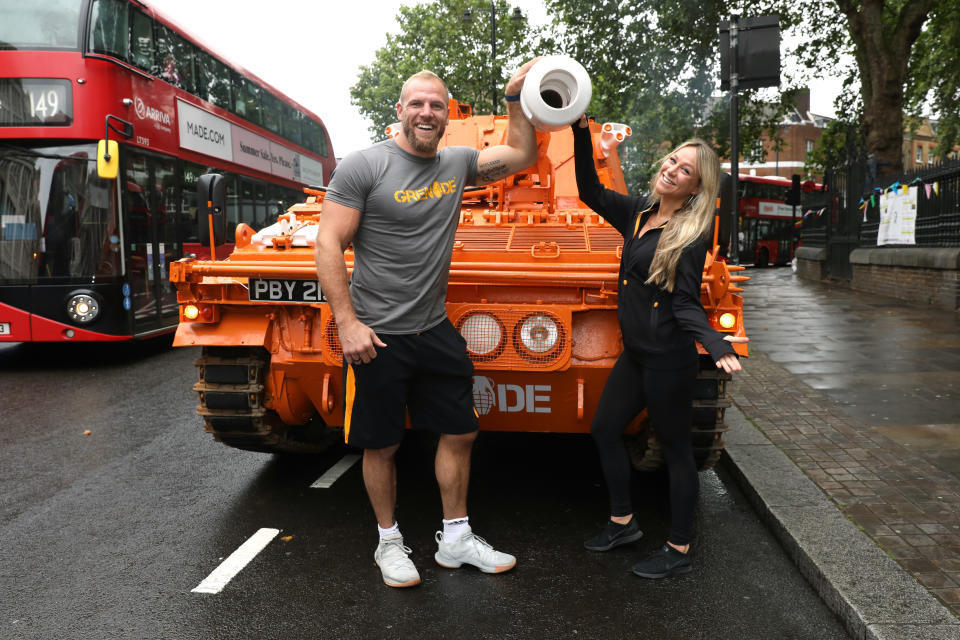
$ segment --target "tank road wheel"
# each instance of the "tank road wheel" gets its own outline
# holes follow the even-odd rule
[[[694,394],[692,436],[695,462],[699,471],[708,470],[716,464],[725,445],[721,434],[729,428],[724,421],[725,408],[730,406],[730,400],[725,391],[725,384],[732,376],[718,369],[709,356],[701,355],[698,375]],[[638,432],[623,437],[633,466],[637,471],[654,471],[664,466],[663,454],[649,421],[645,419]]]
[[[213,435],[215,440],[236,448],[267,453],[288,453],[311,454],[323,452],[342,438],[342,431],[328,426],[317,413],[306,425],[292,425],[284,423],[276,412],[264,406],[265,379],[269,366],[270,355],[264,348],[228,347],[204,347],[200,358],[195,361],[200,379],[194,386],[201,400],[196,412],[203,418],[205,430]]]

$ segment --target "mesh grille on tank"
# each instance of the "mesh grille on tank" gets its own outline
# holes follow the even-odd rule
[[[495,316],[499,325],[503,329],[500,344],[493,350],[485,354],[472,353],[468,348],[468,354],[475,363],[506,369],[516,368],[527,369],[534,367],[551,367],[568,354],[569,348],[569,329],[560,318],[545,310],[533,310],[529,309],[513,310],[496,309],[490,310],[471,309],[466,311],[454,320],[454,324],[461,332],[465,320],[479,312]],[[541,353],[534,352],[524,346],[519,332],[524,320],[532,316],[544,316],[552,320],[556,327],[556,342],[552,348]]]
[[[342,361],[342,349],[339,341],[337,327],[335,320],[331,317],[325,325],[323,339],[328,355],[335,360]]]
[[[509,228],[459,228],[456,233],[455,240],[463,243],[465,249],[484,250],[501,250],[506,249],[510,236],[511,232]]]
[[[624,238],[617,230],[611,227],[603,226],[605,227],[591,227],[588,232],[591,251],[616,251],[617,247],[624,245]]]
[[[544,242],[555,242],[563,250],[586,250],[586,240],[583,227],[571,229],[559,227],[532,226],[534,227],[517,227],[509,246],[511,250],[529,251],[532,246]]]

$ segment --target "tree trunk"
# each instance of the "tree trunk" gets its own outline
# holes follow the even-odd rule
[[[867,154],[875,154],[878,162],[878,176],[894,175],[903,172],[903,117],[904,89],[911,50],[921,31],[922,26],[934,4],[934,0],[910,0],[898,11],[895,7],[898,3],[891,0],[836,0],[846,17],[861,77],[861,95],[863,102],[863,123]]]

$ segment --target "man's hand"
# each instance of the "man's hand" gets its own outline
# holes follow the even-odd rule
[[[509,118],[506,144],[489,147],[480,151],[478,158],[476,175],[470,185],[480,186],[492,183],[530,167],[537,160],[537,137],[533,126],[523,113],[519,101],[511,101],[506,103]],[[522,65],[506,84],[505,95],[516,95],[520,93],[528,71],[541,57],[537,57]]]
[[[368,363],[377,356],[375,347],[387,347],[370,327],[357,320],[345,326],[338,326],[338,334],[343,353],[343,364],[355,364]]]
[[[530,68],[544,56],[537,56],[520,67],[514,74],[508,82],[505,89],[505,95],[515,95],[519,94],[523,86],[525,78]]]

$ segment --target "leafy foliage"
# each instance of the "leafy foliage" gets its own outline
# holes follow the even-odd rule
[[[630,124],[634,135],[620,148],[628,187],[633,191],[644,191],[657,159],[674,146],[694,136],[709,140],[721,156],[730,155],[729,100],[715,96],[719,86],[719,24],[730,16],[726,0],[683,0],[667,3],[660,0],[597,0],[588,8],[579,0],[546,0],[552,14],[559,48],[585,65],[595,85],[589,112],[602,121],[613,120]],[[791,104],[792,92],[770,98],[756,90],[740,92],[739,148],[745,157],[758,148],[759,136],[767,134],[777,138],[777,125]]]
[[[375,140],[385,139],[385,126],[396,121],[396,106],[402,85],[406,78],[424,69],[432,70],[445,81],[452,96],[461,102],[472,104],[475,113],[491,113],[493,86],[497,91],[498,103],[503,97],[503,89],[513,70],[535,55],[533,51],[551,47],[549,41],[543,42],[540,30],[530,26],[526,20],[513,20],[506,0],[495,0],[496,20],[496,58],[491,65],[490,3],[482,0],[437,0],[429,3],[400,7],[398,15],[399,33],[387,35],[387,45],[377,51],[375,59],[370,65],[362,66],[358,81],[351,89],[351,102],[374,123],[370,130]],[[463,17],[467,8],[472,9],[473,23],[464,23]]]
[[[944,156],[957,141],[960,130],[960,81],[956,72],[960,65],[960,8],[954,0],[876,0],[872,2],[858,2],[854,0],[777,0],[764,3],[767,10],[779,12],[784,21],[794,26],[801,42],[794,51],[811,76],[826,69],[844,76],[844,90],[835,104],[838,120],[829,127],[824,139],[811,160],[822,167],[836,162],[847,149],[856,146],[880,159],[880,175],[899,173],[903,160],[901,148],[905,116],[917,118],[929,107],[940,120],[938,132],[942,142],[937,152]]]
[[[909,113],[916,115],[922,111],[924,104],[928,104],[939,119],[937,130],[939,142],[936,152],[941,159],[950,153],[960,141],[960,4],[953,2],[940,2],[931,12],[929,21],[916,43],[910,67],[910,81],[905,89]]]
[[[949,152],[960,138],[960,7],[956,0],[670,0],[544,0],[554,24],[544,31],[510,19],[507,0],[495,0],[497,23],[497,58],[490,64],[489,2],[482,0],[438,0],[399,10],[399,35],[390,35],[372,63],[364,68],[351,92],[353,103],[374,122],[371,132],[380,140],[385,126],[395,120],[395,105],[403,79],[426,67],[444,78],[456,99],[473,105],[475,113],[491,113],[491,88],[496,85],[499,99],[510,71],[534,55],[563,51],[586,66],[595,87],[588,113],[600,120],[629,123],[635,135],[620,147],[627,183],[631,191],[643,191],[656,159],[669,148],[694,135],[710,140],[721,156],[730,155],[729,106],[726,94],[719,98],[718,25],[733,13],[749,16],[779,14],[782,33],[794,36],[783,57],[795,57],[803,68],[794,78],[784,72],[780,91],[741,91],[740,99],[739,149],[748,160],[762,136],[782,146],[778,124],[792,104],[793,92],[815,77],[826,74],[844,76],[844,89],[834,105],[838,114],[807,163],[811,172],[836,164],[854,147],[880,156],[881,173],[899,170],[904,116],[916,116],[929,107],[939,119],[940,155]],[[474,22],[466,26],[461,18],[468,7],[473,10]]]

